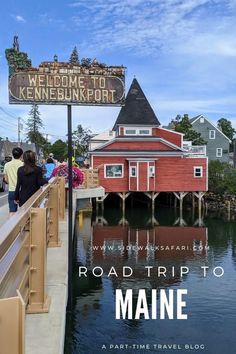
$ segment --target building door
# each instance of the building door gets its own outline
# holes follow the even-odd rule
[[[151,191],[155,191],[155,161],[129,161],[129,190],[132,191],[138,191],[142,192]]]

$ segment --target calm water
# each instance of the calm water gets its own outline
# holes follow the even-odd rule
[[[172,209],[157,209],[154,218],[147,209],[127,210],[125,220],[118,209],[105,210],[102,218],[83,212],[77,217],[76,230],[77,245],[74,266],[74,300],[73,313],[67,320],[65,354],[121,353],[192,353],[231,354],[236,353],[236,220],[227,221],[224,217],[209,215],[199,224],[190,212],[184,212],[184,220],[178,220],[178,216]],[[136,296],[139,288],[146,289],[148,306],[151,306],[151,289],[189,289],[185,298],[187,305],[183,312],[188,314],[188,320],[151,320],[122,320],[115,320],[115,288],[126,290],[132,288]],[[77,276],[79,264],[91,269],[96,266],[104,268],[104,277],[95,278],[90,271],[87,278]],[[152,265],[156,270],[159,265],[167,268],[166,278],[157,276],[154,270],[148,278],[144,270],[144,265]],[[122,278],[121,271],[123,266],[131,266],[134,272],[132,277]],[[155,349],[154,345],[178,344],[180,349],[160,350]],[[221,277],[215,277],[212,272],[214,267],[223,267],[225,274]],[[107,277],[108,272],[113,265],[120,277]],[[181,278],[180,274],[180,266],[189,267],[189,273]],[[110,345],[122,345],[127,345],[128,349],[110,349]],[[208,276],[204,277],[201,266],[209,266]],[[195,349],[184,349],[185,344],[196,345]],[[136,345],[147,344],[150,349],[144,349]],[[169,270],[174,266],[176,271],[173,277]],[[204,349],[196,349],[200,345],[204,345]],[[183,245],[186,250],[180,250]]]

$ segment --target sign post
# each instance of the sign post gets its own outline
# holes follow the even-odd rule
[[[68,133],[68,297],[67,310],[70,311],[72,310],[72,278],[73,258],[73,199],[72,176],[72,158],[73,154],[72,143],[72,106],[67,104]]]
[[[13,42],[13,47],[5,51],[9,67],[9,104],[31,104],[54,105],[67,105],[68,125],[68,185],[69,189],[68,208],[68,301],[67,310],[71,312],[72,306],[72,267],[73,245],[73,218],[72,161],[73,150],[72,147],[72,105],[103,106],[119,106],[124,105],[125,99],[125,66],[108,66],[95,60],[85,59],[80,64],[77,50],[75,47],[72,53],[69,62],[59,62],[56,54],[53,61],[42,62],[36,69],[32,67],[31,61],[26,53],[20,52],[18,38],[16,35]]]

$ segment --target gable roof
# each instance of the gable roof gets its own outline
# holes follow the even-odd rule
[[[216,126],[211,122],[206,117],[202,115],[199,115],[190,119],[190,123],[193,124],[200,118],[202,117],[203,118],[209,123],[219,132],[231,143],[231,140]]]
[[[114,131],[118,125],[143,125],[147,126],[148,125],[152,125],[159,126],[160,123],[155,114],[151,106],[141,88],[136,78],[134,78],[127,95],[125,101],[125,105],[121,109],[118,116],[113,129]]]
[[[98,151],[103,152],[105,153],[110,151],[105,149],[104,148],[117,142],[123,143],[121,142],[128,142],[126,141],[133,143],[134,141],[132,137],[114,137],[114,138],[100,145],[92,151],[91,150],[90,154],[96,153]],[[180,147],[170,142],[163,138],[154,137],[150,136],[147,140],[147,137],[138,137],[134,140],[137,141],[144,142],[144,143],[148,141],[159,142],[167,146],[176,151],[180,151],[182,152],[185,150]],[[144,146],[145,148],[145,144],[140,150],[134,149],[137,153],[140,153],[141,149],[143,151],[145,151]],[[117,150],[118,152],[122,150],[120,149],[114,149]],[[129,150],[127,151],[131,151],[133,150]]]

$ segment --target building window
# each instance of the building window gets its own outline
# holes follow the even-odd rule
[[[130,166],[130,177],[137,177],[137,170],[136,166]]]
[[[215,130],[209,130],[209,139],[215,139]]]
[[[139,135],[150,135],[150,129],[140,129],[139,131]]]
[[[200,123],[204,123],[204,117],[201,117],[200,119]]]
[[[136,135],[136,129],[125,129],[125,135]]]
[[[151,135],[151,129],[149,128],[141,128],[143,129],[135,127],[134,128],[130,129],[132,128],[125,128],[125,135]]]
[[[154,177],[155,175],[155,166],[149,166],[149,177]]]
[[[203,177],[203,170],[202,166],[195,166],[194,169],[194,177],[199,178]]]
[[[221,148],[216,148],[216,157],[222,157],[223,149]]]
[[[121,164],[113,164],[109,165],[105,165],[105,178],[123,178],[123,165]]]

